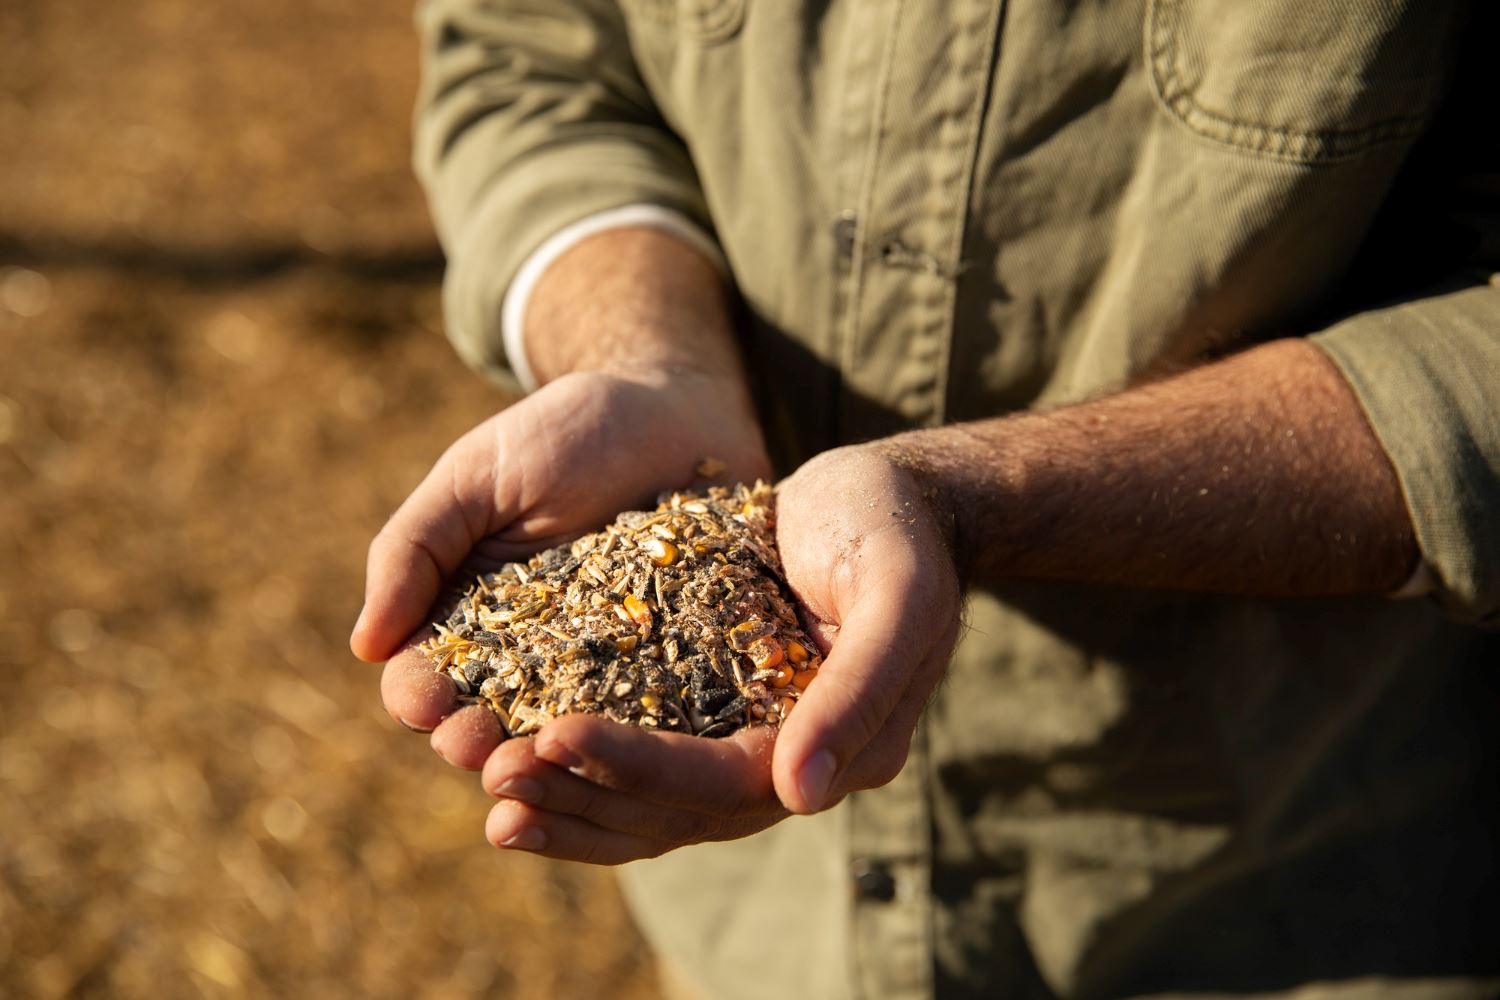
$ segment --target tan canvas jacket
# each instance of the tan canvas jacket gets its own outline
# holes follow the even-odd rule
[[[1347,376],[1398,471],[1435,587],[1430,601],[1263,601],[1021,584],[972,596],[968,633],[897,782],[742,843],[690,849],[629,869],[626,882],[646,932],[699,990],[724,997],[1125,996],[1147,995],[1482,996],[1496,989],[1500,950],[1481,928],[1496,920],[1495,821],[1500,623],[1500,125],[1493,11],[1453,0],[429,0],[420,11],[427,62],[415,157],[451,262],[444,293],[453,340],[467,362],[503,380],[499,302],[528,253],[564,226],[608,208],[647,202],[684,212],[718,237],[746,306],[745,343],[782,470],[823,448],[912,427],[1071,403],[1260,339],[1310,335]]]

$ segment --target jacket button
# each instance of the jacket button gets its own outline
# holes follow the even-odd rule
[[[896,890],[895,880],[888,866],[882,862],[864,859],[859,859],[852,863],[850,870],[856,896],[859,900],[874,902],[889,902],[894,899]]]

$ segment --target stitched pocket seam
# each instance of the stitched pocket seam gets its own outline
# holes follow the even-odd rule
[[[1179,16],[1182,0],[1149,0],[1144,37],[1154,98],[1168,114],[1196,134],[1220,144],[1272,159],[1301,163],[1320,163],[1348,159],[1375,145],[1406,139],[1419,132],[1427,121],[1427,113],[1400,116],[1367,125],[1350,128],[1300,129],[1244,120],[1202,105],[1180,72]]]
[[[621,0],[621,7],[662,28],[674,30],[687,38],[706,43],[720,42],[732,36],[739,28],[743,20],[745,0]]]

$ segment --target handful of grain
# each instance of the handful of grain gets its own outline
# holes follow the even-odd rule
[[[706,495],[675,493],[665,498],[653,512],[625,512],[603,530],[480,577],[421,650],[456,683],[461,701],[489,705],[509,736],[529,735],[562,713],[592,713],[625,723],[711,737],[724,736],[746,725],[777,723],[789,713],[822,662],[813,643],[800,627],[774,544],[774,493],[764,482],[751,487],[711,488]]]

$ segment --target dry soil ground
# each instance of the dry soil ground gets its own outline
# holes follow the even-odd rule
[[[374,669],[346,653],[368,539],[448,441],[505,402],[459,366],[439,333],[436,249],[405,160],[415,54],[406,0],[187,1],[11,0],[0,5],[0,531],[0,996],[652,996],[655,983],[608,876],[595,870],[497,854],[481,840],[486,801],[474,778],[448,769],[379,710]]]

